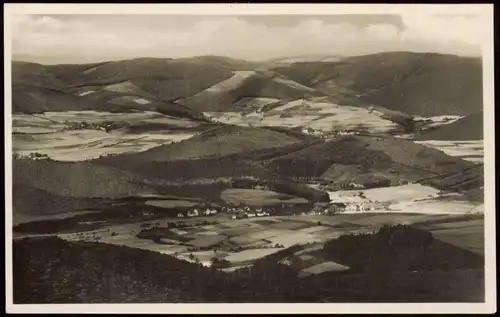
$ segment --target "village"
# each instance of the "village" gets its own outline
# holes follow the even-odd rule
[[[322,139],[329,139],[334,138],[338,136],[357,135],[362,134],[359,132],[361,131],[345,129],[347,130],[338,130],[334,129],[331,131],[316,130],[310,127],[308,127],[301,130],[304,134],[306,134],[318,137]]]
[[[223,213],[230,215],[232,220],[257,217],[279,216],[284,215],[300,215],[304,216],[311,215],[325,215],[332,216],[344,213],[363,212],[382,210],[388,210],[388,205],[380,202],[373,201],[366,199],[361,192],[347,196],[325,203],[314,203],[312,207],[306,208],[291,204],[280,204],[272,206],[262,207],[242,205],[236,207],[232,206],[221,206],[211,203],[207,203],[205,207],[196,206],[184,212],[180,212],[176,215],[179,218],[205,217]]]

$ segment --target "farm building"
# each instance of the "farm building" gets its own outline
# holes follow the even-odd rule
[[[215,209],[212,209],[208,208],[201,213],[204,215],[213,215],[219,212]]]
[[[199,216],[200,212],[199,213],[198,209],[195,208],[195,209],[188,211],[187,216],[190,217],[194,217]]]
[[[266,186],[262,185],[257,185],[253,187],[253,189],[260,190],[268,190],[270,189]]]

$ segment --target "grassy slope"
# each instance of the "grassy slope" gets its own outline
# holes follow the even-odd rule
[[[274,98],[285,101],[289,101],[312,96],[322,96],[322,93],[315,91],[293,87],[285,83],[273,80],[280,75],[273,72],[265,71],[267,72],[259,71],[244,80],[235,88],[218,92],[205,91],[187,98],[179,101],[182,104],[199,111],[238,111],[239,109],[233,105],[243,98],[249,97]]]
[[[440,189],[454,191],[464,191],[465,196],[469,195],[474,200],[482,200],[481,196],[484,196],[484,192],[479,188],[484,186],[484,165],[478,165],[474,164],[474,165],[464,169],[455,172],[445,173],[436,177],[433,177],[420,181],[424,184],[429,184]]]
[[[221,127],[209,130],[191,138],[177,143],[157,147],[141,153],[134,154],[134,159],[138,162],[146,163],[149,162],[162,162],[175,160],[194,159],[210,157],[220,157],[232,154],[251,151],[268,148],[275,148],[300,142],[300,139],[291,135],[266,129],[234,126],[223,126]]]
[[[82,97],[77,96],[56,89],[39,86],[33,86],[21,84],[15,84],[12,89],[12,113],[26,113],[30,114],[51,111],[86,111],[127,112],[140,110],[145,111],[155,111],[164,114],[176,117],[196,119],[201,118],[201,115],[189,109],[177,104],[154,100],[150,103],[144,105],[138,104],[132,101],[114,101],[113,99],[118,97],[131,95],[111,92],[98,92]]]
[[[47,111],[60,111],[83,110],[111,109],[111,107],[104,102],[100,101],[91,101],[51,88],[42,87],[17,84],[12,87],[12,113],[39,113]]]
[[[339,62],[329,63],[297,63],[290,66],[275,69],[279,72],[303,84],[328,90],[325,85],[329,80],[332,94],[340,90],[350,91],[360,96],[363,101],[406,113],[414,115],[429,116],[447,114],[465,115],[475,113],[481,110],[482,102],[482,67],[480,59],[461,57],[451,55],[429,54],[402,52],[392,52],[347,58]]]
[[[416,135],[415,140],[447,140],[451,141],[456,140],[458,141],[463,140],[481,140],[484,138],[483,131],[483,113],[469,115],[452,123],[437,127],[437,128],[426,131]]]
[[[86,162],[59,162],[47,160],[37,160],[17,159],[13,161],[13,178],[18,186],[26,186],[47,192],[57,196],[81,198],[116,198],[140,193],[144,191],[151,192],[152,188],[145,184],[145,178],[141,176],[109,166],[101,166]]]
[[[21,185],[14,180],[13,189],[13,214],[13,224],[17,224],[23,222],[29,222],[45,216],[77,212],[87,210],[94,210],[105,207],[105,201],[101,200],[83,197],[65,197],[40,189],[35,188],[25,184]]]

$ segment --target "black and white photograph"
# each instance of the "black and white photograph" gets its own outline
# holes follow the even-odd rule
[[[366,305],[414,305],[407,311],[438,312],[442,305],[462,307],[458,311],[496,312],[493,56],[493,5],[357,5],[145,4],[31,4],[5,5],[5,166],[7,311],[16,312],[35,307],[32,311],[81,311],[80,304],[97,311],[104,304],[138,304],[143,312],[153,309],[151,304],[177,304],[169,312],[188,306],[197,313],[220,312],[230,303],[234,313],[271,311],[266,304],[278,305],[272,311],[302,312],[293,305],[304,304],[304,311],[352,312]],[[220,309],[202,308],[204,304],[217,304]]]

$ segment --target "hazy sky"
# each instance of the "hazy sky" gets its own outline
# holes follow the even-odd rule
[[[294,15],[268,16],[215,16],[171,15],[15,15],[12,27],[12,49],[15,56],[29,55],[36,61],[48,63],[79,63],[139,57],[169,57],[173,58],[200,55],[219,55],[250,60],[263,60],[283,57],[307,55],[358,55],[397,50],[446,53],[469,56],[481,56],[480,45],[483,24],[480,17],[470,16],[446,16],[413,14],[408,16],[392,15],[340,15],[318,16]]]

